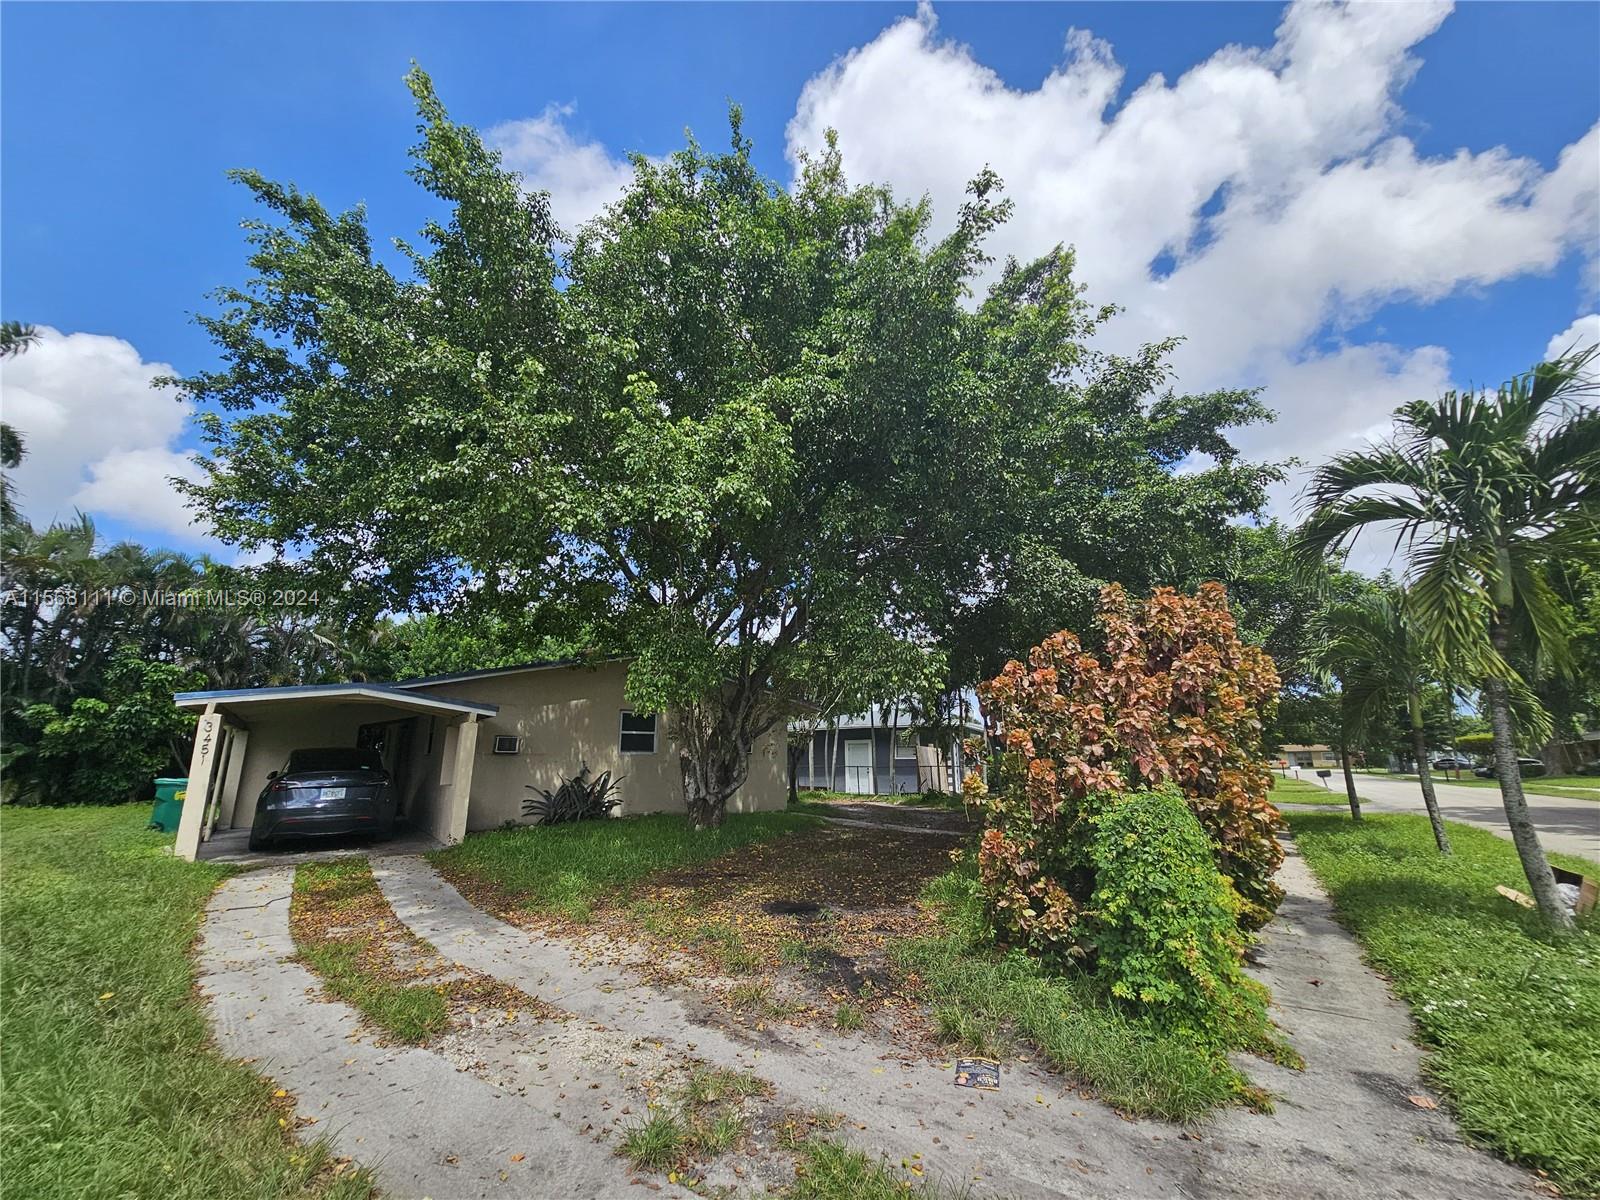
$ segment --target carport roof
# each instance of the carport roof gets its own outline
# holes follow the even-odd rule
[[[203,708],[213,703],[230,707],[260,703],[299,700],[366,700],[418,711],[453,712],[476,716],[495,716],[500,708],[496,704],[423,694],[388,683],[340,683],[185,692],[175,694],[175,703],[182,708]]]

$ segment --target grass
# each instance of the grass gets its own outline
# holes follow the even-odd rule
[[[1512,844],[1480,829],[1453,822],[1448,826],[1455,854],[1447,859],[1435,854],[1427,821],[1420,816],[1374,815],[1358,825],[1333,815],[1300,812],[1288,816],[1299,850],[1331,895],[1338,915],[1360,940],[1370,961],[1410,1005],[1429,1056],[1428,1069],[1470,1139],[1542,1171],[1567,1192],[1600,1194],[1600,1043],[1595,1024],[1600,1008],[1600,930],[1592,916],[1576,937],[1552,940],[1541,928],[1536,915],[1497,896],[1495,884],[1527,888]],[[1552,854],[1558,864],[1593,872],[1592,862]]]
[[[449,1017],[446,989],[422,983],[404,983],[394,978],[383,943],[384,935],[399,937],[398,924],[378,888],[366,859],[356,858],[300,866],[296,872],[290,919],[301,958],[320,976],[329,993],[357,1008],[367,1019],[400,1041],[418,1045],[445,1031]]]
[[[752,1074],[702,1066],[694,1070],[672,1104],[652,1105],[648,1117],[626,1129],[619,1150],[639,1170],[673,1173],[673,1181],[678,1183],[676,1171],[687,1171],[692,1164],[715,1157],[733,1148],[748,1133],[749,1121],[740,1104],[745,1100],[771,1093],[771,1084]]]
[[[1273,774],[1273,786],[1268,798],[1274,803],[1322,804],[1348,806],[1348,799],[1344,791],[1342,780],[1337,773],[1329,780],[1330,786],[1325,788],[1320,781],[1316,782]]]
[[[186,1200],[302,1196],[338,1200],[371,1195],[371,1180],[364,1172],[338,1170],[325,1143],[298,1145],[284,1132],[294,1117],[268,1081],[212,1050],[188,955],[204,906],[227,869],[183,862],[170,855],[172,836],[146,832],[147,805],[39,810],[0,807],[0,978],[4,1102],[0,1112],[0,1171],[8,1195],[45,1200],[70,1197],[158,1195]]]
[[[1090,1086],[1101,1099],[1125,1112],[1177,1121],[1192,1119],[1220,1106],[1241,1100],[1265,1108],[1266,1098],[1231,1065],[1224,1051],[1155,1030],[1105,1001],[1087,977],[1055,974],[1022,952],[1001,953],[985,945],[981,918],[968,876],[956,870],[934,881],[925,897],[939,909],[946,929],[943,936],[914,939],[894,947],[894,958],[900,970],[913,974],[934,1006],[935,1027],[945,1041],[960,1049],[976,1053],[1002,1051],[1015,1040],[1032,1044],[1055,1066]],[[1276,1047],[1278,1056],[1289,1061],[1295,1056],[1284,1047]]]
[[[911,1177],[895,1173],[883,1160],[871,1160],[866,1154],[829,1139],[813,1138],[799,1144],[795,1183],[782,1193],[786,1200],[954,1200],[971,1195],[970,1186],[958,1188],[939,1182],[923,1179],[921,1162],[907,1160],[905,1166]]]
[[[837,1029],[847,1032],[852,1032],[862,1030],[866,1023],[866,1015],[862,1006],[852,1001],[843,1001],[837,1006],[834,1016],[834,1024]]]
[[[516,906],[532,911],[554,913],[578,922],[588,921],[597,903],[651,873],[691,865],[740,847],[817,826],[815,817],[794,811],[728,815],[723,827],[695,832],[681,814],[667,814],[495,831],[473,835],[459,845],[434,853],[429,859],[453,882],[495,890]]]

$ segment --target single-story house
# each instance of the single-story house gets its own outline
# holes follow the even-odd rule
[[[1335,749],[1323,744],[1283,745],[1279,748],[1280,758],[1290,767],[1299,768],[1337,769],[1340,767],[1339,755]]]
[[[661,716],[634,713],[624,697],[628,661],[611,660],[599,663],[541,662],[386,683],[358,682],[179,693],[175,702],[200,714],[175,852],[192,861],[217,830],[248,829],[269,773],[283,768],[289,752],[297,748],[354,747],[379,749],[400,793],[400,814],[409,829],[447,845],[460,842],[466,832],[525,822],[524,805],[534,787],[552,790],[586,764],[593,775],[609,770],[619,781],[620,815],[684,810],[681,763]],[[746,784],[730,802],[730,812],[781,809],[786,805],[784,730],[780,725],[757,742]]]
[[[860,794],[898,794],[928,791],[959,792],[967,764],[962,741],[970,737],[983,737],[985,730],[975,693],[967,692],[952,696],[955,732],[944,739],[935,740],[914,729],[912,710],[908,704],[872,705],[866,713],[836,717],[819,726],[815,721],[797,720],[790,724],[791,735],[809,736],[796,764],[797,787]]]

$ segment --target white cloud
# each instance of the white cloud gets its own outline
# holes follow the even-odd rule
[[[1269,50],[1225,47],[1172,82],[1154,75],[1112,111],[1123,76],[1110,46],[1081,31],[1067,31],[1061,64],[1034,90],[1012,89],[962,45],[941,38],[927,5],[816,75],[804,88],[788,130],[790,160],[820,148],[826,129],[837,129],[846,172],[854,179],[887,182],[903,195],[929,195],[940,233],[952,223],[967,181],[987,164],[1004,178],[1017,213],[991,246],[1001,256],[1034,257],[1060,242],[1073,244],[1092,299],[1126,306],[1104,337],[1117,350],[1180,333],[1188,339],[1174,357],[1182,387],[1266,384],[1265,400],[1282,414],[1276,428],[1241,435],[1251,452],[1318,460],[1381,429],[1394,405],[1451,387],[1448,357],[1440,348],[1353,344],[1331,353],[1316,350],[1316,339],[1354,326],[1384,303],[1429,300],[1552,268],[1573,252],[1593,255],[1600,212],[1600,125],[1566,148],[1552,171],[1500,148],[1429,159],[1396,132],[1404,115],[1397,97],[1420,63],[1412,50],[1448,17],[1448,4],[1332,5],[1290,4]]]
[[[1548,361],[1574,351],[1580,352],[1600,343],[1600,314],[1592,313],[1578,318],[1567,329],[1551,338],[1545,350],[1544,359]]]
[[[169,364],[144,361],[131,343],[115,337],[83,333],[66,334],[41,326],[39,343],[0,366],[0,415],[22,434],[27,454],[14,476],[21,512],[37,526],[71,517],[74,509],[126,521],[159,536],[175,534],[192,543],[204,538],[166,478],[173,475],[195,478],[197,471],[174,446],[188,424],[191,406],[152,386],[157,377],[174,373]]]
[[[539,116],[500,123],[485,131],[486,142],[501,152],[505,165],[521,174],[528,189],[549,191],[553,215],[569,236],[583,222],[620,197],[634,170],[626,159],[613,156],[602,143],[576,139],[566,124],[575,111],[573,106],[551,104]]]
[[[189,533],[194,514],[186,508],[184,497],[166,481],[175,476],[197,483],[205,474],[184,454],[160,447],[145,447],[114,452],[88,465],[89,481],[74,494],[73,503],[85,511],[110,514],[144,528],[172,532]]]

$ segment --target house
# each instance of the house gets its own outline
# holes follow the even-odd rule
[[[445,844],[460,843],[465,833],[521,822],[530,786],[552,790],[586,764],[594,775],[609,770],[619,781],[620,815],[683,810],[682,771],[662,717],[633,713],[624,697],[628,661],[614,660],[593,664],[570,661],[533,663],[388,683],[359,682],[179,693],[175,703],[200,715],[175,851],[187,860],[205,856],[201,846],[226,830],[248,831],[269,772],[282,769],[291,749],[344,746],[378,749],[397,783],[402,817],[411,831]],[[730,802],[730,812],[781,809],[786,805],[784,733],[780,727],[757,742],[746,784]]]
[[[1338,751],[1323,744],[1310,745],[1282,745],[1279,749],[1280,758],[1291,768],[1339,769],[1340,763]]]
[[[807,739],[795,766],[798,787],[858,794],[896,794],[929,791],[959,792],[966,765],[962,740],[985,733],[976,695],[969,692],[951,696],[955,733],[940,741],[917,733],[909,704],[872,705],[866,713],[836,717],[821,725],[813,720],[791,722],[790,735]]]

